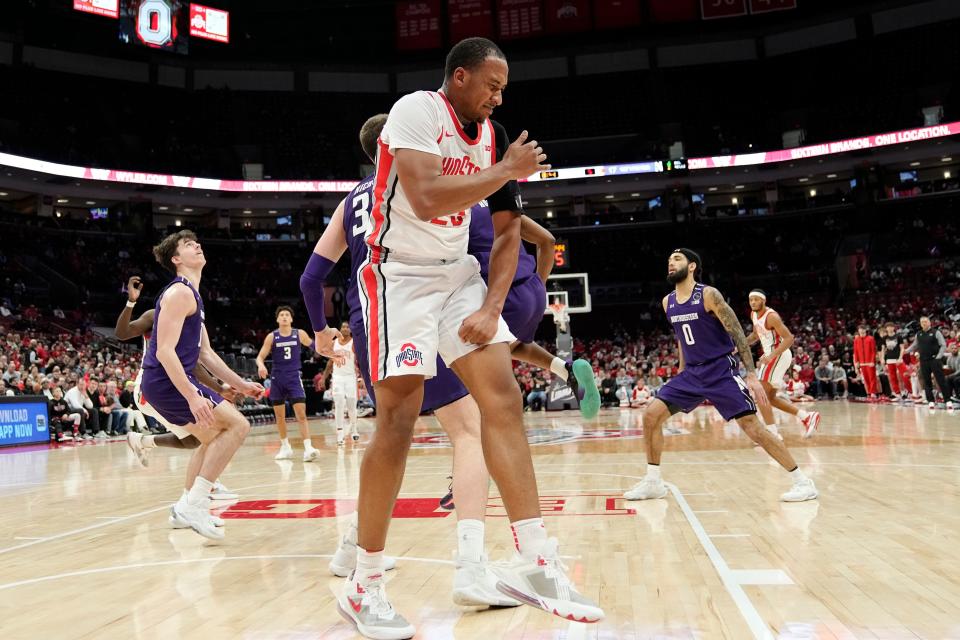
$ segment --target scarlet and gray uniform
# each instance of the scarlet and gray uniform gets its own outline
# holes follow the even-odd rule
[[[786,375],[792,365],[792,352],[788,349],[782,352],[777,358],[759,367],[758,378],[771,384],[774,388],[779,389],[784,386]],[[753,325],[760,339],[762,350],[764,356],[770,355],[781,345],[782,339],[777,332],[766,326],[767,319],[774,311],[768,307],[761,316],[752,310],[751,314]]]

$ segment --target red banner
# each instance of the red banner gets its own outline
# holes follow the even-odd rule
[[[451,44],[455,44],[461,40],[470,37],[482,37],[493,38],[493,26],[491,0],[448,0],[449,30]]]
[[[593,4],[595,28],[600,29],[630,27],[640,24],[641,18],[639,0],[594,0]]]
[[[697,0],[647,0],[649,8],[650,18],[652,22],[673,22],[694,21],[699,20],[700,16],[697,4]]]
[[[797,9],[797,4],[796,0],[750,0],[750,11],[752,14],[763,13],[774,11]]]
[[[402,50],[441,48],[442,44],[440,26],[439,26],[441,11],[440,0],[423,0],[398,2],[396,6],[397,36],[397,48]]]
[[[191,3],[190,8],[190,35],[229,44],[229,12]]]
[[[702,17],[704,20],[742,16],[747,14],[747,5],[746,0],[701,0],[701,7]]]
[[[520,38],[543,35],[543,19],[542,4],[540,0],[498,0],[497,7],[499,38],[504,39]]]
[[[545,6],[546,28],[549,33],[564,33],[586,31],[592,29],[589,0],[545,0]]]
[[[74,0],[73,7],[76,10],[106,17],[115,18],[119,18],[119,0]]]

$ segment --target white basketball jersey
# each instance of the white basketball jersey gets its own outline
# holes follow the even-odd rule
[[[470,208],[457,212],[437,212],[438,216],[426,222],[416,216],[397,175],[396,154],[399,149],[409,149],[441,156],[442,175],[469,175],[491,166],[496,161],[496,141],[492,123],[488,120],[471,126],[475,131],[473,136],[466,133],[447,97],[441,92],[418,91],[403,97],[394,104],[378,143],[377,163],[370,219],[372,229],[366,240],[372,250],[371,261],[375,263],[383,262],[391,252],[401,261],[404,256],[417,258],[454,260],[466,256],[469,236]]]
[[[781,339],[779,335],[774,331],[766,327],[766,319],[773,310],[768,307],[762,316],[757,316],[756,312],[751,312],[753,324],[759,337],[764,355],[770,354],[779,346]]]
[[[333,378],[338,379],[356,380],[355,357],[353,347],[353,339],[345,344],[340,344],[339,340],[335,340],[333,348],[334,354],[345,358],[344,365],[333,364]]]

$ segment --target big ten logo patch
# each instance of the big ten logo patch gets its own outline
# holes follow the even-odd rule
[[[270,499],[238,502],[219,514],[223,519],[245,519],[334,518],[356,512],[356,500],[326,499]],[[604,494],[585,493],[560,496],[540,496],[540,507],[544,516],[596,516],[631,515],[636,513],[634,509],[625,507],[623,497]],[[445,518],[453,513],[439,507],[439,497],[426,498],[398,498],[394,506],[392,517],[400,519],[419,518]],[[491,517],[507,517],[505,508],[499,496],[489,499],[487,515]]]
[[[396,355],[396,365],[398,368],[402,364],[411,367],[423,365],[423,359],[422,352],[416,348],[414,344],[410,343],[406,343],[401,346],[400,352]]]

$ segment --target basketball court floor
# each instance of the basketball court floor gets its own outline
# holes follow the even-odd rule
[[[777,497],[790,486],[787,475],[709,407],[669,422],[663,470],[671,494],[664,500],[628,504],[620,496],[645,471],[640,410],[611,410],[584,424],[576,413],[526,414],[548,530],[561,539],[561,553],[577,586],[606,609],[607,619],[596,625],[573,624],[528,607],[487,611],[458,608],[450,599],[456,515],[438,508],[450,472],[451,450],[433,418],[421,419],[386,549],[400,560],[388,577],[388,594],[424,639],[749,638],[960,638],[960,415],[920,408],[826,402],[818,405],[824,417],[818,437],[802,441],[798,424],[781,427],[789,447],[822,492],[819,501],[784,505]],[[226,539],[217,545],[188,530],[172,530],[167,523],[168,506],[179,496],[187,454],[155,449],[148,468],[140,467],[124,443],[0,450],[0,639],[183,639],[357,638],[336,611],[333,592],[342,581],[327,574],[327,563],[354,507],[359,466],[373,422],[363,419],[361,443],[336,450],[331,420],[313,420],[312,430],[324,453],[316,463],[272,460],[278,446],[272,427],[257,427],[221,479],[242,498],[225,507]],[[503,559],[513,546],[496,488],[492,488],[487,529],[489,556]]]

